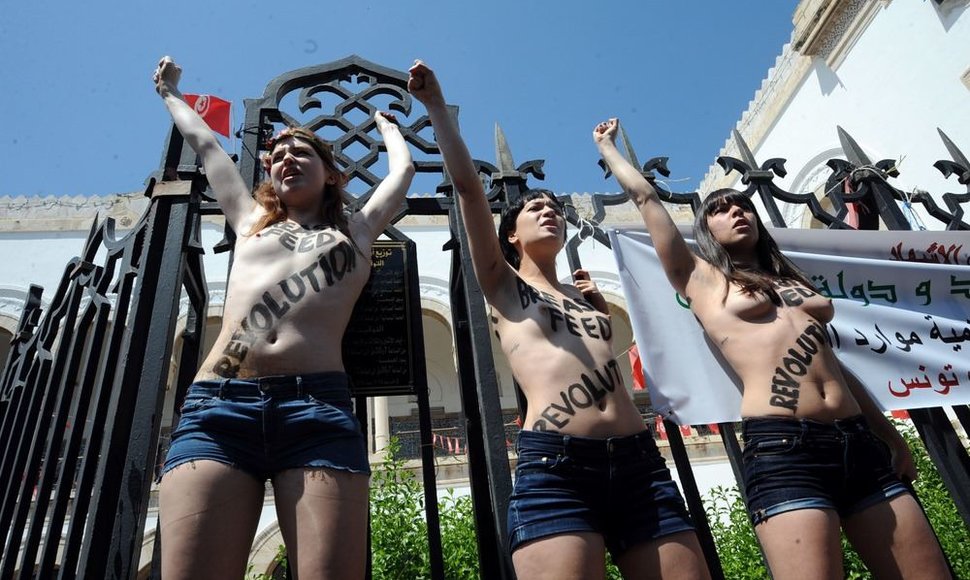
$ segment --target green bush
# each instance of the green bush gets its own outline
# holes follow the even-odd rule
[[[755,535],[737,487],[719,487],[714,487],[704,499],[706,515],[713,535],[725,577],[740,580],[767,578],[767,573]]]
[[[386,459],[383,465],[373,473],[370,491],[371,530],[373,578],[377,580],[403,578],[416,579],[428,577],[430,563],[427,539],[427,525],[424,519],[424,500],[422,487],[415,475],[404,467],[405,463],[400,456],[400,442],[392,437],[386,450]]]
[[[417,580],[430,577],[430,559],[426,522],[424,518],[424,497],[423,486],[414,473],[405,468],[405,462],[400,456],[400,442],[392,437],[386,451],[386,461],[373,475],[371,485],[372,566],[374,580],[407,578]],[[479,576],[477,539],[471,497],[457,496],[450,489],[448,495],[438,504],[445,578],[477,580]]]
[[[970,578],[970,530],[962,519],[941,477],[936,469],[917,434],[913,428],[899,428],[910,447],[920,476],[914,486],[921,503],[957,578]]]
[[[472,500],[470,496],[454,496],[454,490],[448,490],[447,495],[439,505],[443,558],[446,578],[462,578],[477,579],[479,575],[479,556]]]
[[[739,579],[763,579],[768,577],[755,535],[737,487],[716,487],[704,498],[705,508],[726,578]],[[897,425],[910,447],[920,475],[915,487],[918,496],[949,560],[957,578],[970,578],[970,532],[962,520],[942,480],[915,431],[909,427]],[[851,580],[872,577],[844,536],[842,540],[845,578]]]

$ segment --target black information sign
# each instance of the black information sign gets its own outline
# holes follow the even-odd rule
[[[377,240],[372,247],[372,267],[371,276],[356,304],[343,340],[343,358],[346,369],[353,381],[353,395],[358,396],[406,395],[415,393],[414,329],[420,330],[420,321],[414,321],[413,316],[420,316],[420,304],[417,300],[417,276],[412,276],[415,259],[414,242]],[[421,340],[420,333],[415,340]],[[415,287],[411,288],[412,279]]]

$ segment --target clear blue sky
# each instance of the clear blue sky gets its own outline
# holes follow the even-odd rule
[[[283,72],[339,59],[354,53],[382,65],[403,71],[419,56],[437,71],[449,102],[461,106],[461,124],[473,156],[494,162],[493,126],[502,125],[517,162],[545,158],[545,186],[559,193],[616,191],[615,183],[603,179],[590,136],[593,125],[610,116],[619,116],[643,160],[656,155],[670,156],[671,179],[689,178],[674,185],[677,191],[694,190],[791,33],[791,17],[797,0],[665,2],[644,0],[531,2],[503,0],[481,3],[441,0],[386,2],[178,2],[6,2],[0,22],[0,109],[4,118],[0,154],[6,168],[0,177],[0,195],[97,195],[141,190],[146,176],[158,167],[169,119],[150,81],[158,57],[169,53],[184,67],[182,90],[219,95],[234,102],[236,124],[242,120],[242,99],[260,96],[266,83]]]

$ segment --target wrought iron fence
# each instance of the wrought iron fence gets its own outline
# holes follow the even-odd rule
[[[219,212],[205,194],[206,184],[193,156],[173,129],[161,167],[145,190],[152,202],[142,219],[120,239],[111,220],[94,223],[80,256],[70,262],[45,309],[41,307],[41,289],[32,286],[0,381],[0,481],[1,578],[135,577],[138,572],[151,483],[155,477],[169,368],[181,303],[186,313],[178,373],[174,378],[176,409],[199,364],[208,297],[199,232],[201,216]],[[409,122],[412,100],[405,88],[407,75],[352,56],[332,63],[293,71],[271,80],[261,98],[247,100],[239,167],[251,186],[262,178],[259,157],[276,125],[300,125],[317,131],[334,143],[334,153],[361,190],[352,205],[360,207],[380,181],[371,169],[383,147],[374,134],[373,111],[380,106],[401,113],[404,139],[430,159],[416,161],[417,171],[435,178],[435,197],[409,197],[394,222],[408,215],[447,215],[451,235],[451,309],[463,416],[457,424],[466,443],[482,578],[513,578],[506,546],[506,511],[512,483],[506,444],[511,436],[501,404],[484,301],[474,276],[460,212],[434,140],[425,136],[431,124],[425,114]],[[827,228],[845,228],[849,202],[868,209],[861,227],[910,228],[899,204],[919,204],[947,230],[967,230],[963,207],[970,198],[970,163],[941,131],[950,159],[934,164],[947,177],[955,175],[968,193],[943,193],[944,210],[927,194],[906,195],[888,182],[896,170],[889,161],[871,162],[847,133],[838,129],[848,160],[830,160],[827,209],[812,192],[794,193],[781,190],[772,180],[785,174],[783,159],[771,159],[759,165],[738,134],[741,159],[719,158],[726,171],[739,171],[747,196],[758,196],[774,226],[785,227],[777,201],[803,205]],[[962,516],[970,525],[970,460],[943,409],[912,410],[911,415]],[[476,161],[494,213],[527,191],[529,178],[543,179],[542,160],[516,165],[502,131],[496,127],[496,163]],[[417,387],[419,414],[414,452],[422,457],[433,578],[444,578],[434,485],[433,428],[423,377]],[[715,577],[723,577],[685,446],[676,426],[669,424],[670,445],[706,557]],[[590,238],[608,247],[610,242],[601,226],[607,207],[626,203],[626,195],[592,195],[593,215],[581,216],[566,195],[567,219],[577,230],[565,245],[571,268],[580,268],[579,243]],[[721,424],[720,433],[738,481],[740,450],[732,424]],[[699,192],[672,193],[656,183],[664,201],[698,208]],[[643,175],[656,182],[656,174],[669,175],[664,157],[643,164]],[[970,411],[958,406],[953,409],[965,430],[970,430]],[[230,250],[234,236],[229,229],[214,251]],[[623,134],[626,155],[639,167],[635,152]],[[386,233],[394,240],[408,239],[392,226]],[[357,398],[358,414],[367,414],[363,396]]]
[[[191,304],[182,355],[187,362],[198,356],[198,340],[206,296],[202,264],[191,216],[198,211],[197,195],[190,194],[195,180],[182,182],[150,183],[145,193],[153,197],[151,206],[125,238],[117,239],[111,220],[93,225],[80,257],[70,261],[45,311],[40,308],[41,288],[32,287],[0,384],[0,437],[4,446],[0,474],[3,490],[0,524],[4,539],[0,578],[97,576],[131,577],[135,571],[148,505],[149,489],[153,477],[162,404],[182,288]]]

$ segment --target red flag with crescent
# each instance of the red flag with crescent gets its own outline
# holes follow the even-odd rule
[[[186,103],[194,109],[212,130],[228,138],[230,134],[230,116],[231,102],[225,100],[211,95],[203,94],[183,94]]]

